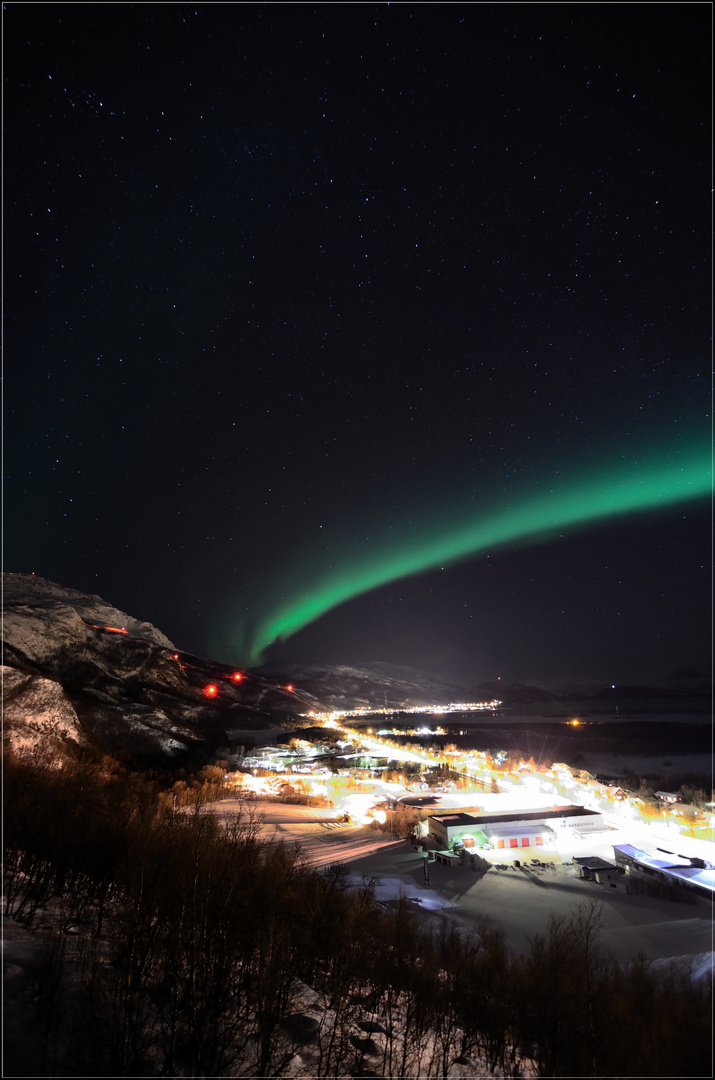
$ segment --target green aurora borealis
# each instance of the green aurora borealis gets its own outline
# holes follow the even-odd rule
[[[435,511],[431,521],[404,538],[374,545],[364,552],[330,560],[330,569],[307,580],[303,577],[300,591],[285,600],[256,626],[249,643],[250,664],[261,663],[264,652],[273,643],[289,637],[344,602],[390,582],[485,553],[507,545],[545,542],[561,531],[622,515],[651,511],[708,495],[711,491],[711,462],[700,446],[670,457],[663,452],[655,462],[643,460],[617,471],[599,471],[518,499],[513,505],[491,508],[476,516],[471,508],[469,520],[456,525]]]

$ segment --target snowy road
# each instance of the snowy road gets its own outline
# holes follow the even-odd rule
[[[256,800],[247,804],[255,815],[261,819],[260,832],[262,838],[272,843],[285,843],[299,846],[303,858],[312,866],[323,866],[338,862],[347,862],[389,849],[404,842],[368,828],[337,821],[334,810]],[[238,800],[228,799],[210,804],[208,808],[221,819],[228,820],[247,805]]]

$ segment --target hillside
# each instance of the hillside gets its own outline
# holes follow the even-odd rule
[[[70,589],[31,575],[4,574],[3,679],[4,707],[4,738],[12,747],[57,752],[63,747],[88,745],[123,756],[127,754],[146,761],[164,761],[191,752],[209,751],[229,741],[231,731],[255,731],[300,726],[299,713],[320,704],[267,679],[182,653],[157,628],[113,607],[100,597]]]
[[[360,665],[291,665],[278,669],[269,665],[258,669],[258,673],[270,680],[287,679],[321,701],[330,709],[343,710],[364,707],[387,708],[408,708],[423,705],[437,705],[455,701],[467,700],[465,688],[408,667],[377,662]]]

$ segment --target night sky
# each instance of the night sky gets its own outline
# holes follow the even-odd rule
[[[10,5],[4,8],[5,566],[90,592],[163,630],[181,649],[230,663],[400,663],[456,680],[659,682],[677,667],[710,665],[711,58],[711,4]]]

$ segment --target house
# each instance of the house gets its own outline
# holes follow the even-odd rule
[[[631,884],[625,880],[625,870],[597,856],[574,856],[573,861],[577,868],[579,877],[583,880],[589,880],[617,891],[628,893],[632,891]]]
[[[585,880],[597,880],[596,873],[601,873],[606,870],[617,870],[615,864],[610,863],[597,856],[573,856],[573,862],[577,869],[579,877]]]
[[[563,763],[552,763],[552,770],[556,777],[557,777],[563,781],[569,781],[574,779],[578,771]]]

